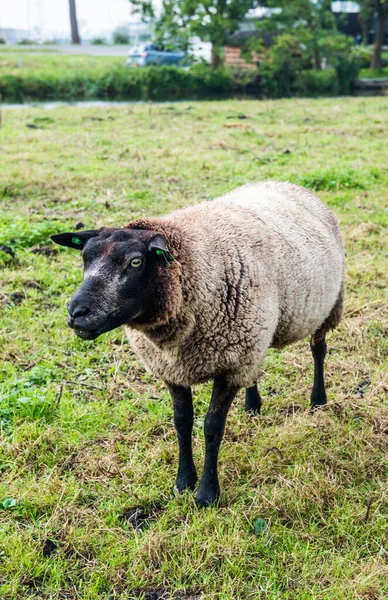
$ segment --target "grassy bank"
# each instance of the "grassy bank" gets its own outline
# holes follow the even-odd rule
[[[55,54],[35,54],[1,53],[0,47],[0,94],[4,102],[22,102],[44,100],[87,100],[91,99],[138,100],[154,100],[226,97],[246,92],[246,76],[235,77],[231,71],[221,70],[215,73],[205,66],[196,66],[188,71],[178,67],[149,67],[145,69],[127,68],[123,57],[70,56]]]
[[[388,78],[388,67],[383,67],[385,68],[377,69],[362,69],[360,72],[360,78],[374,79],[387,78]]]
[[[337,72],[334,68],[321,71],[311,69],[298,71],[291,76],[285,72],[273,70],[271,66],[266,67],[263,72],[220,69],[215,72],[205,65],[197,65],[187,69],[168,67],[126,68],[124,57],[62,55],[58,53],[44,54],[44,48],[42,53],[4,52],[0,49],[0,96],[4,102],[20,102],[54,100],[69,101],[100,99],[111,100],[160,100],[211,99],[248,96],[260,97],[305,96],[332,96],[351,92],[351,81]],[[364,68],[362,76],[375,77],[376,73]],[[379,76],[385,73],[382,68]]]
[[[0,147],[1,324],[0,329],[0,598],[6,600],[45,599],[174,599],[382,600],[388,597],[387,480],[388,375],[387,240],[388,175],[386,161],[387,104],[385,98],[329,100],[239,101],[118,108],[3,111]],[[147,375],[131,353],[121,329],[88,343],[75,338],[66,326],[66,304],[81,279],[80,258],[69,250],[52,247],[48,234],[83,224],[86,228],[125,223],[137,216],[159,214],[230,190],[239,184],[267,178],[297,181],[315,190],[340,218],[347,249],[346,313],[340,328],[329,337],[327,363],[328,407],[312,416],[307,413],[313,366],[307,341],[268,355],[260,387],[264,400],[263,416],[249,419],[244,413],[242,392],[230,412],[220,458],[221,506],[198,512],[190,493],[178,497],[172,489],[176,469],[177,449],[170,399],[160,382]],[[207,385],[195,389],[195,459],[199,467],[203,459],[203,423],[211,388]],[[265,519],[266,529],[255,534],[256,519]]]
[[[103,56],[66,55],[39,49],[34,52],[30,50],[25,51],[22,46],[17,51],[13,48],[7,52],[0,46],[0,63],[1,73],[6,72],[7,74],[16,75],[27,72],[33,75],[38,75],[42,73],[51,73],[59,72],[61,75],[70,71],[74,73],[85,73],[97,70],[104,71],[109,68],[113,68],[125,65],[125,57]]]

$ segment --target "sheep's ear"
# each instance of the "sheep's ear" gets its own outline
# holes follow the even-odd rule
[[[152,238],[148,245],[148,251],[155,251],[160,250],[164,252],[169,252],[169,249],[167,243],[165,239],[161,234],[157,234],[156,236]]]
[[[171,253],[168,247],[167,243],[165,239],[161,234],[157,234],[156,236],[152,238],[148,245],[148,251],[152,251],[156,253],[161,259],[165,265],[169,266],[172,262],[176,261],[176,260]]]
[[[100,231],[94,230],[88,230],[90,231],[74,232],[70,232],[62,233],[51,236],[51,240],[60,245],[73,248],[79,250],[83,249],[87,241],[93,237],[97,237]]]

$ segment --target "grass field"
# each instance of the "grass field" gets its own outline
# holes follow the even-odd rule
[[[29,74],[58,74],[58,72],[71,72],[75,74],[79,72],[87,73],[91,71],[105,71],[109,68],[125,66],[126,61],[125,57],[72,55],[65,55],[46,50],[44,47],[36,50],[30,50],[26,51],[21,45],[20,48],[5,49],[0,46],[0,68],[8,74],[12,74],[16,75],[28,71]]]
[[[4,110],[0,135],[0,250],[1,279],[0,372],[0,599],[157,599],[384,600],[388,597],[388,382],[387,367],[388,345],[388,173],[387,156],[388,104],[385,98],[346,98],[326,100],[238,101],[95,108]],[[243,412],[242,391],[230,412],[220,458],[221,506],[199,511],[190,492],[177,496],[173,489],[178,456],[169,397],[162,384],[146,373],[131,353],[121,329],[88,343],[75,338],[66,325],[66,304],[81,279],[80,256],[51,244],[48,235],[83,223],[86,228],[123,224],[140,215],[155,215],[225,192],[241,184],[267,178],[295,181],[316,190],[340,219],[347,250],[346,311],[341,327],[328,338],[327,374],[328,406],[312,415],[307,412],[313,367],[307,341],[268,354],[260,387],[265,402],[262,417],[248,417]],[[204,450],[202,427],[211,388],[207,385],[195,389],[194,453],[199,467]],[[256,519],[264,519],[265,527],[255,532]]]

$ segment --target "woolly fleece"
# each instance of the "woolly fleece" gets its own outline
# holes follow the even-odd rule
[[[340,319],[344,271],[344,248],[337,221],[329,209],[310,191],[295,185],[271,181],[243,186],[217,199],[174,212],[162,218],[138,220],[126,226],[131,229],[147,229],[160,232],[166,238],[169,248],[177,262],[164,268],[166,284],[163,288],[163,311],[153,326],[126,329],[131,345],[149,371],[167,382],[187,386],[206,381],[223,374],[231,385],[250,388],[259,378],[261,364],[268,348],[272,346],[279,348],[313,334],[326,323],[326,329],[335,327]]]

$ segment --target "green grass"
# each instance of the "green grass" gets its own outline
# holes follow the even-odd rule
[[[359,76],[359,78],[376,79],[384,78],[388,78],[388,67],[383,67],[379,69],[361,69]]]
[[[0,68],[7,71],[7,73],[17,75],[27,71],[30,74],[40,74],[43,72],[50,74],[60,72],[69,72],[70,69],[73,73],[101,70],[125,65],[126,57],[104,56],[74,55],[66,55],[48,51],[45,47],[26,51],[23,47],[8,49],[0,46]]]
[[[386,156],[388,109],[386,98],[348,98],[325,100],[243,101],[111,108],[4,111],[0,139],[0,243],[15,250],[15,258],[1,251],[0,402],[0,596],[1,600],[167,598],[305,600],[382,600],[388,597],[387,479],[388,421],[388,329],[387,286],[388,174]],[[146,373],[131,352],[121,329],[90,343],[75,338],[66,326],[66,304],[81,280],[80,257],[66,248],[49,257],[49,234],[77,226],[121,225],[141,215],[157,215],[227,191],[241,184],[267,178],[296,181],[315,189],[340,219],[347,250],[346,313],[339,329],[330,336],[327,360],[328,407],[312,415],[307,414],[313,367],[307,341],[267,355],[260,387],[264,400],[263,416],[249,419],[243,412],[242,392],[230,412],[220,456],[221,504],[208,510],[197,510],[191,492],[177,496],[172,489],[177,465],[177,446],[170,400],[161,383]],[[202,428],[211,386],[195,388],[195,459],[199,467],[204,453]],[[255,535],[255,521],[264,518],[267,528]]]

